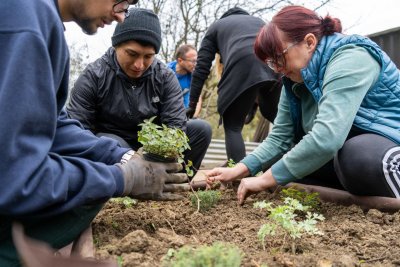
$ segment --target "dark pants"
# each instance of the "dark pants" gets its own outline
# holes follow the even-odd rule
[[[22,266],[13,243],[11,233],[11,229],[13,221],[17,221],[23,225],[26,235],[32,238],[46,242],[47,244],[56,249],[64,247],[74,241],[84,230],[88,228],[95,217],[102,207],[102,205],[98,205],[94,206],[88,206],[77,208],[71,211],[55,216],[47,218],[13,219],[5,217],[0,217],[0,267],[13,267]]]
[[[340,189],[343,189],[355,195],[382,196],[400,198],[400,146],[388,139],[379,135],[368,133],[364,133],[354,136],[350,136],[334,158],[320,169],[313,173],[298,181],[299,183],[318,185]]]
[[[223,125],[225,134],[225,138],[226,152],[228,159],[233,159],[236,163],[243,159],[246,155],[244,141],[242,135],[242,129],[243,129],[246,117],[255,102],[257,96],[260,110],[263,116],[271,122],[275,119],[277,111],[277,107],[279,100],[280,92],[281,88],[277,86],[275,81],[271,81],[267,82],[264,82],[248,89],[233,101],[231,105],[227,108],[222,116]]]
[[[187,128],[186,133],[189,139],[189,145],[192,149],[184,151],[185,161],[191,160],[194,167],[198,170],[204,157],[208,147],[211,141],[212,136],[212,132],[211,127],[208,122],[198,119],[192,119],[187,122]],[[122,138],[116,135],[107,133],[98,133],[97,136],[106,136],[117,140],[122,147],[131,148],[131,146]],[[141,146],[138,142],[137,146],[139,147]]]

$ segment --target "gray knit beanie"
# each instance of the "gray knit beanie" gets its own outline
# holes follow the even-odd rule
[[[132,40],[135,41],[148,43],[154,46],[156,54],[160,51],[161,41],[161,29],[159,20],[156,14],[152,11],[147,9],[139,8],[130,8],[129,11],[129,16],[122,23],[118,23],[115,29],[114,33],[112,37],[112,46],[116,46],[121,43]]]

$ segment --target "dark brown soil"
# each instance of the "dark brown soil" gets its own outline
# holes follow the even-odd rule
[[[133,206],[128,208],[121,204],[108,202],[93,224],[94,235],[98,258],[118,258],[123,261],[123,266],[162,266],[162,259],[170,248],[178,248],[184,245],[189,244],[196,246],[200,245],[211,244],[216,241],[222,241],[234,244],[240,248],[245,255],[242,261],[242,266],[334,266],[400,266],[400,212],[392,214],[384,213],[377,210],[371,210],[364,212],[357,206],[344,207],[329,203],[323,203],[320,212],[327,219],[317,225],[325,234],[321,236],[305,236],[296,242],[296,254],[291,253],[291,242],[284,241],[283,237],[268,238],[267,247],[264,251],[257,237],[257,233],[261,225],[267,221],[265,211],[253,208],[253,203],[262,199],[270,200],[271,195],[267,193],[261,193],[248,199],[243,207],[237,205],[235,193],[230,189],[222,192],[222,198],[216,207],[204,213],[197,212],[196,208],[192,207],[188,195],[183,201],[167,202],[143,201]]]

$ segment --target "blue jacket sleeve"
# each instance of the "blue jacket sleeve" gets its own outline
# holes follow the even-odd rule
[[[106,137],[99,138],[93,135],[93,133],[88,130],[84,130],[81,124],[76,120],[67,118],[67,113],[63,110],[61,114],[58,118],[56,135],[51,150],[53,152],[61,155],[65,155],[88,159],[94,161],[101,162],[109,165],[114,164],[120,161],[123,154],[127,152],[129,149],[119,147],[117,141]]]
[[[12,24],[4,26],[0,23],[0,41],[2,48],[0,55],[0,77],[0,179],[0,215],[9,217],[22,216],[44,216],[62,213],[76,207],[90,203],[103,201],[113,196],[120,195],[123,190],[123,178],[118,166],[112,165],[123,151],[107,140],[98,139],[80,128],[75,121],[65,119],[65,114],[61,111],[67,90],[66,86],[68,78],[68,54],[61,24],[60,29],[51,29],[51,35],[24,29],[25,26],[14,30]],[[47,26],[56,28],[50,22]],[[3,26],[8,30],[1,30]],[[103,162],[96,162],[92,160],[98,160]]]

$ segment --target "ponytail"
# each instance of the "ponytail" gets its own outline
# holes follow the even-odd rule
[[[321,19],[321,30],[322,36],[331,35],[336,32],[341,33],[342,31],[342,27],[341,22],[340,20],[336,18],[332,18],[331,16],[327,15],[326,17]]]

